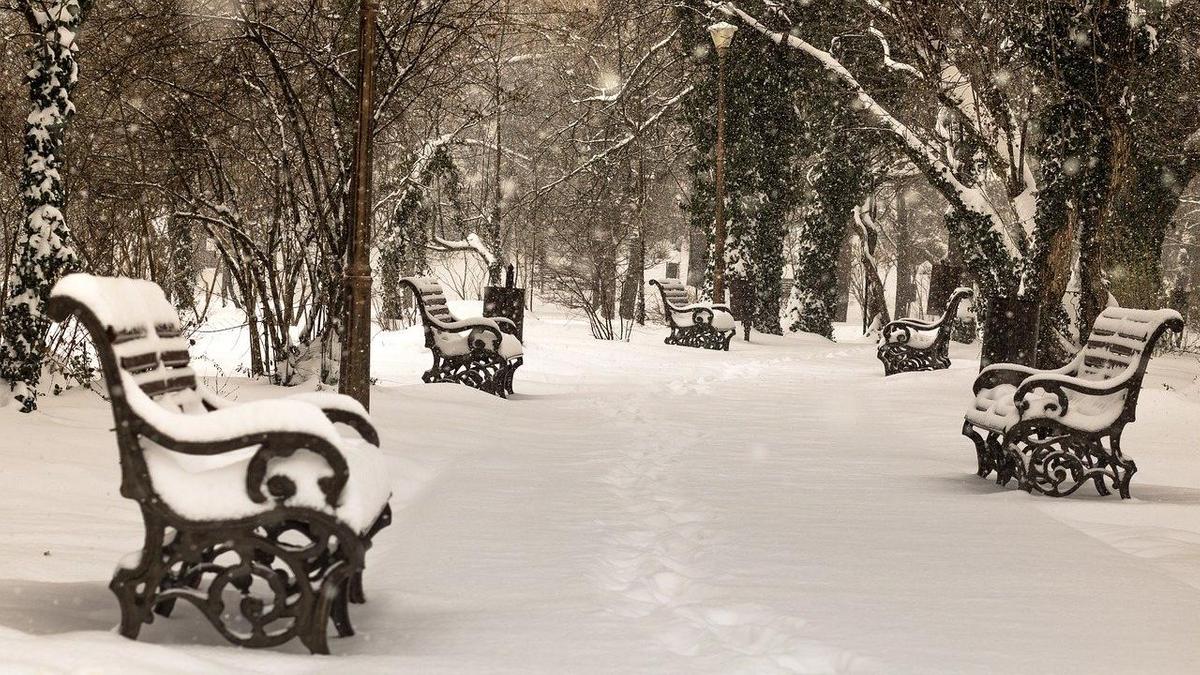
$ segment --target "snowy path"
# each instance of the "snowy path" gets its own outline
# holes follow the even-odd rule
[[[1126,435],[1142,466],[1131,503],[1085,497],[1054,501],[1000,488],[972,476],[973,451],[957,433],[974,368],[968,347],[950,372],[884,378],[869,346],[759,337],[722,355],[662,346],[653,334],[636,336],[634,345],[596,343],[547,323],[531,342],[535,357],[518,378],[519,396],[507,402],[453,387],[387,386],[377,389],[374,410],[399,471],[408,473],[396,501],[407,504],[367,559],[369,604],[356,612],[357,638],[333,641],[334,661],[348,672],[1194,672],[1200,649],[1200,489],[1196,431],[1176,422],[1166,433],[1153,428],[1200,409],[1177,392],[1164,391],[1153,366],[1141,418]],[[99,632],[114,623],[116,608],[103,586],[113,560],[136,540],[136,516],[115,495],[115,451],[92,435],[73,448],[38,450],[46,469],[31,483],[15,442],[0,438],[0,498],[8,515],[24,500],[39,500],[44,518],[5,515],[18,526],[0,578],[0,653],[26,653],[30,663],[61,663],[64,645],[80,655],[76,665],[118,658],[154,670],[174,658],[198,671],[233,668],[280,672],[328,670],[332,662],[300,655],[238,651],[221,648],[205,626],[184,616],[149,627],[136,645]],[[407,335],[397,336],[377,368],[383,381],[409,382],[423,355]],[[106,410],[82,395],[56,401],[54,424],[104,430]],[[43,491],[67,480],[81,494],[70,508]],[[80,513],[102,513],[88,535]],[[0,423],[32,424],[2,410]],[[1195,366],[1167,378],[1194,378]]]

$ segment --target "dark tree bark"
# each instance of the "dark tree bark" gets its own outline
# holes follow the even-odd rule
[[[905,200],[903,183],[897,186],[896,203],[896,234],[895,238],[896,256],[896,268],[895,315],[899,317],[910,316],[910,307],[916,298],[916,287],[915,274],[919,253],[915,250],[910,211]]]
[[[846,322],[848,315],[852,261],[851,241],[847,230],[843,227],[844,231],[838,251],[835,272],[836,283],[835,288],[835,299],[833,317],[833,322]]]

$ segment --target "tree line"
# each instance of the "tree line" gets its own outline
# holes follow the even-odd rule
[[[626,339],[633,324],[647,320],[644,270],[686,254],[701,295],[711,287],[716,60],[706,28],[719,19],[739,26],[729,58],[726,269],[755,290],[750,320],[759,331],[803,330],[830,336],[852,293],[876,326],[893,309],[900,314],[917,308],[916,271],[935,261],[982,290],[982,324],[994,357],[1055,361],[1071,350],[1105,304],[1185,306],[1194,295],[1197,161],[1200,145],[1195,70],[1200,49],[1198,0],[968,0],[954,4],[847,0],[633,2],[629,0],[386,0],[381,3],[374,126],[376,318],[387,328],[405,324],[412,310],[395,280],[467,258],[454,283],[469,296],[511,264],[539,295],[584,314],[597,338]],[[353,124],[357,3],[347,2],[11,0],[0,11],[5,40],[0,73],[0,248],[5,304],[0,374],[27,409],[33,409],[43,369],[78,370],[68,339],[50,335],[39,310],[55,278],[70,269],[149,278],[161,284],[193,326],[204,322],[215,297],[245,309],[251,374],[293,384],[301,363],[319,359],[323,378],[334,380],[343,312]],[[220,275],[200,276],[201,252]]]

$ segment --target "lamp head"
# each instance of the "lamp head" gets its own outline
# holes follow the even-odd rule
[[[737,26],[723,21],[713,24],[708,28],[714,44],[716,48],[720,51],[727,49],[730,45],[734,35],[737,30]]]

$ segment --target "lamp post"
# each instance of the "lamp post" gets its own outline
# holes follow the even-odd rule
[[[725,247],[727,235],[724,210],[725,192],[724,169],[725,152],[724,143],[725,119],[725,85],[726,55],[737,27],[723,21],[711,25],[708,29],[718,54],[717,138],[715,152],[715,219],[713,261],[713,302],[724,302],[725,292]]]
[[[341,353],[339,385],[341,392],[354,398],[365,407],[369,407],[370,326],[371,288],[370,248],[371,240],[371,138],[374,90],[374,68],[376,52],[375,23],[379,0],[361,0],[358,42],[359,64],[357,83],[358,102],[351,188],[353,202],[349,232],[346,289],[346,322]]]

